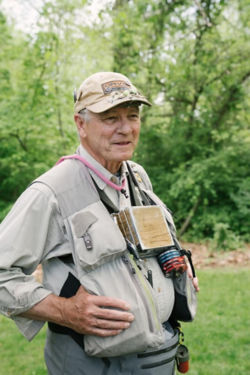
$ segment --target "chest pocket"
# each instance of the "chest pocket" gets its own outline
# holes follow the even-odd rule
[[[101,201],[97,201],[69,217],[68,222],[70,226],[73,240],[75,264],[76,264],[79,278],[83,275],[94,270],[101,265],[111,261],[122,255],[126,250],[126,243],[117,225],[110,216]]]

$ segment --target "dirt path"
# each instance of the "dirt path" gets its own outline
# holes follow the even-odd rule
[[[206,245],[200,244],[181,242],[183,249],[190,249],[192,252],[192,257],[194,265],[198,269],[205,269],[219,267],[250,267],[250,244],[245,245],[245,249],[232,251],[217,251],[211,252]]]
[[[205,269],[223,267],[238,267],[236,268],[244,267],[250,268],[250,244],[247,244],[244,250],[228,251],[223,251],[211,252],[205,244],[201,244],[182,242],[181,244],[183,248],[191,250],[193,262],[196,269]],[[35,277],[40,281],[42,280],[42,272],[40,264],[37,269],[34,273]]]

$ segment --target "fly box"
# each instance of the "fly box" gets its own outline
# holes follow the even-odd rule
[[[135,207],[130,207],[123,210],[118,213],[113,215],[125,239],[134,244],[139,252],[141,257],[145,257],[160,253],[165,249],[168,249],[175,246],[169,228],[162,209],[160,206],[137,206]]]

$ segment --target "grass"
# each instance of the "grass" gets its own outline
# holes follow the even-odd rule
[[[249,305],[250,295],[249,291],[250,279],[249,269],[239,269],[235,270],[226,268],[222,269],[205,270],[198,272],[201,288],[198,301],[199,302],[198,311],[195,321],[191,324],[190,323],[182,324],[185,335],[185,342],[189,349],[191,357],[189,375],[244,375],[250,373],[250,359],[249,355],[250,345],[249,328],[250,324]]]
[[[12,320],[6,318],[0,315],[0,375],[43,375],[47,374],[46,367],[43,358],[43,350],[45,339],[45,330],[44,328],[32,342],[29,342],[20,334]]]
[[[190,352],[190,368],[189,375],[244,375],[250,373],[250,361],[249,352],[250,348],[249,327],[249,296],[250,274],[248,269],[234,269],[215,269],[198,271],[201,289],[199,296],[199,303],[198,312],[195,320],[192,324],[188,323],[182,324],[185,336],[185,343],[188,347]],[[43,360],[43,349],[45,337],[45,330],[44,328],[30,344],[20,335],[14,323],[6,318],[0,315],[0,375],[43,375],[47,374]]]

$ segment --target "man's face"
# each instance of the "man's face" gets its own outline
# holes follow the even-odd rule
[[[75,120],[77,124],[81,142],[87,151],[101,164],[107,169],[114,173],[119,169],[122,161],[127,160],[131,158],[138,141],[140,129],[140,116],[138,106],[117,106],[105,112],[98,114],[88,111],[88,118],[86,122],[80,116],[75,116]]]

